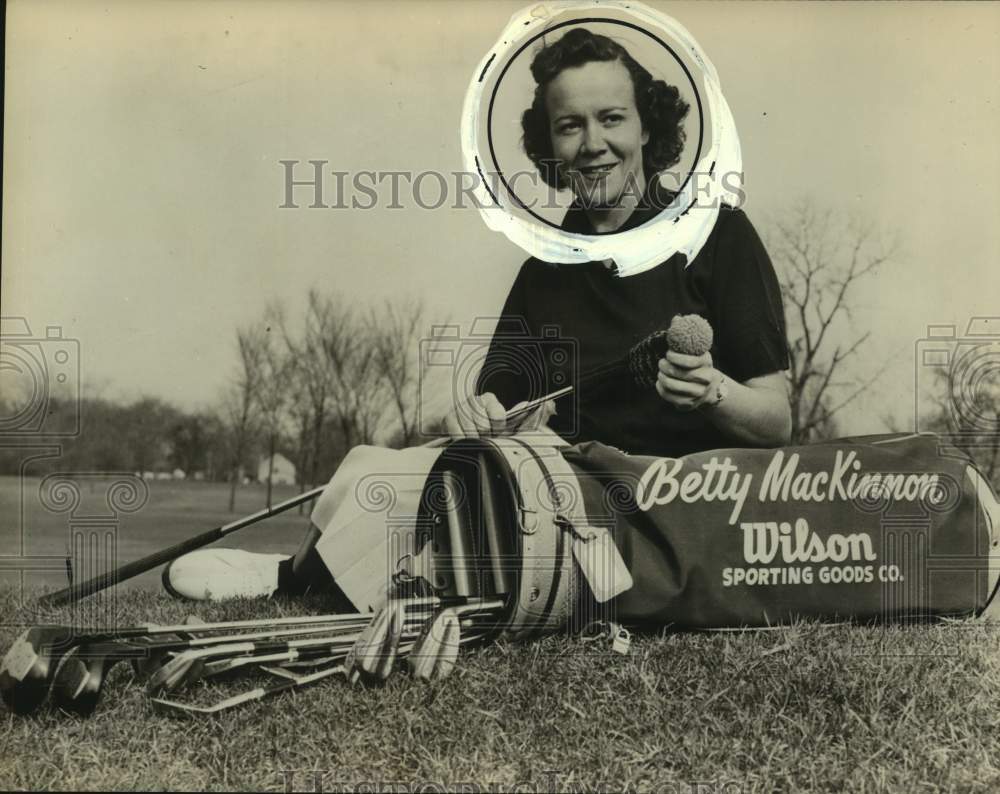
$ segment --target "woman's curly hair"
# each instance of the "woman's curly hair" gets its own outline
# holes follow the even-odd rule
[[[531,64],[531,71],[537,85],[532,105],[522,114],[523,145],[526,153],[549,186],[560,190],[569,186],[558,170],[551,141],[550,123],[545,102],[547,87],[563,70],[596,61],[620,61],[627,69],[632,79],[637,107],[643,127],[649,134],[649,141],[643,148],[643,165],[647,179],[679,162],[685,139],[682,123],[690,106],[680,98],[678,89],[662,80],[654,80],[651,74],[630,56],[627,50],[609,37],[593,33],[585,28],[574,28],[554,43],[544,47],[535,54]]]

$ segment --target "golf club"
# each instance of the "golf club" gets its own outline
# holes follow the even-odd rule
[[[403,623],[399,616],[401,603],[390,603],[383,608],[361,634],[344,663],[346,674],[351,683],[363,682],[377,684],[385,681],[395,666]],[[477,599],[467,599],[480,602],[454,607],[453,614],[457,620],[458,615],[473,612],[495,612],[501,610],[505,604],[502,600],[488,601]]]
[[[315,683],[331,676],[345,673],[345,666],[335,657],[329,657],[336,662],[333,666],[305,674],[298,674],[279,667],[260,667],[264,671],[285,679],[280,683],[264,687],[259,687],[237,695],[229,697],[208,706],[204,706],[156,697],[151,699],[154,707],[162,711],[178,714],[216,714],[244,704]],[[413,648],[416,643],[401,643],[396,650],[400,653],[405,653]],[[452,644],[457,652],[458,645],[477,640],[480,636],[470,636]],[[444,623],[449,624],[454,620],[454,614],[451,618],[446,618]],[[437,680],[445,676],[446,672],[442,675],[436,676]]]
[[[317,659],[311,659],[299,662],[293,662],[279,666],[260,665],[260,670],[279,677],[295,680],[299,680],[305,675],[295,671],[295,667],[308,665],[313,666],[321,663],[339,661],[343,661],[344,655],[334,655],[327,657],[321,657]],[[405,657],[408,662],[415,651],[416,641],[406,641],[400,643],[398,652],[400,657]],[[482,634],[467,634],[459,640],[459,645],[469,645],[488,635]],[[462,621],[463,628],[469,628],[466,621]]]
[[[403,609],[398,603],[390,603],[378,611],[374,619],[361,633],[352,646],[344,663],[345,673],[352,684],[357,682],[363,677],[367,683],[381,682],[387,678],[395,663],[404,625]]]
[[[191,633],[191,626],[187,624],[168,626],[148,625],[87,633],[73,627],[55,625],[30,627],[16,639],[0,664],[0,696],[8,707],[17,714],[28,714],[37,709],[45,699],[60,661],[70,650],[81,645],[116,639],[126,639],[158,635]],[[302,625],[358,621],[359,615],[338,614],[272,619],[247,620],[204,624],[196,627],[199,634],[281,626]]]
[[[144,658],[146,662],[143,667],[144,678],[151,675],[162,666],[166,654],[180,650],[216,645],[220,642],[220,636],[194,638],[189,640],[140,638],[132,640],[110,640],[79,646],[76,653],[67,657],[57,671],[52,687],[53,704],[60,709],[82,716],[91,714],[99,701],[104,685],[111,670],[117,663],[127,659]],[[238,635],[224,635],[227,642],[272,640],[278,637],[325,634],[332,630],[326,626],[315,626],[307,628],[278,630]],[[359,621],[356,625],[337,625],[342,631],[359,630],[363,623]]]
[[[339,664],[332,667],[323,669],[301,677],[297,680],[289,679],[270,686],[257,688],[222,700],[210,706],[201,706],[158,698],[152,698],[152,702],[158,710],[175,713],[184,713],[215,714],[244,704],[308,685],[332,676],[344,673],[343,665]]]
[[[377,635],[376,648],[368,651],[366,662],[371,671],[370,676],[377,678],[388,675],[395,655],[392,651],[392,643],[398,644],[410,625],[421,624],[427,619],[428,599],[397,600],[392,606],[392,611],[397,613],[391,634],[388,633],[389,623],[379,618],[380,612],[368,625],[329,636],[280,641],[271,640],[216,644],[209,647],[193,647],[174,656],[151,674],[147,683],[147,691],[151,694],[174,690],[199,674],[200,666],[211,660],[227,657],[275,653],[312,648],[346,649],[369,648],[372,635]],[[477,602],[454,606],[455,613],[470,614],[494,611],[502,606],[501,601],[485,602]],[[378,663],[385,656],[382,668]]]
[[[197,677],[202,666],[211,659],[242,657],[250,658],[256,654],[268,655],[276,653],[285,653],[301,649],[312,649],[329,653],[341,648],[346,652],[357,641],[358,633],[351,634],[296,640],[233,643],[183,651],[167,661],[148,678],[147,685],[147,692],[152,695],[175,690],[188,681],[190,676]]]
[[[210,544],[236,531],[288,510],[320,496],[326,486],[324,485],[295,496],[285,501],[229,523],[215,528],[107,572],[41,597],[38,601],[40,605],[53,607],[68,604],[132,578],[186,554]]]
[[[443,679],[451,673],[457,660],[458,650],[462,641],[461,626],[458,616],[453,609],[444,609],[439,612],[423,629],[407,658],[408,665],[413,678],[429,682]]]
[[[193,665],[189,673],[182,682],[184,686],[189,686],[199,680],[227,673],[246,666],[260,665],[260,669],[269,672],[280,670],[284,671],[286,665],[310,666],[314,667],[329,662],[342,662],[346,656],[347,650],[337,653],[329,653],[328,649],[322,647],[315,649],[294,649],[281,653],[224,658]],[[283,665],[275,667],[264,666],[272,663]],[[293,674],[287,677],[299,678]],[[173,691],[182,687],[176,686]]]

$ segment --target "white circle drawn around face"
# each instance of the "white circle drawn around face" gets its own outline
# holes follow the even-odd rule
[[[619,277],[643,273],[680,252],[690,266],[714,226],[721,202],[737,206],[742,200],[742,162],[740,146],[731,111],[723,96],[715,68],[689,32],[674,19],[641,3],[621,0],[564,1],[530,6],[514,14],[496,43],[478,65],[466,93],[462,113],[461,138],[464,168],[477,177],[472,191],[487,227],[503,234],[530,255],[546,262],[566,264],[613,260]],[[588,235],[566,232],[529,210],[508,184],[493,149],[492,108],[500,83],[515,58],[546,35],[589,24],[612,25],[660,43],[665,58],[672,57],[682,68],[694,93],[690,114],[697,112],[700,123],[696,142],[688,140],[685,147],[696,145],[696,156],[682,185],[663,183],[679,194],[670,205],[640,227],[610,234]],[[725,175],[738,175],[736,186]]]

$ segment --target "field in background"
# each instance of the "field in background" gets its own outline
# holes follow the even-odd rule
[[[340,678],[214,717],[179,719],[154,713],[127,664],[116,667],[95,715],[86,722],[48,709],[24,719],[0,709],[0,787],[7,789],[68,790],[461,791],[517,792],[622,791],[730,794],[779,791],[996,791],[1000,786],[1000,639],[992,627],[971,623],[893,629],[799,625],[776,632],[694,633],[636,638],[627,657],[611,653],[608,647],[560,636],[518,645],[504,643],[462,653],[455,674],[436,685],[418,685],[401,672],[380,688],[351,687]],[[136,591],[119,603],[121,623],[174,622],[193,611],[207,620],[322,611],[320,600],[186,605],[151,592]],[[265,679],[246,675],[176,695],[210,702],[261,684]],[[11,593],[0,588],[0,614],[16,612]],[[0,625],[0,647],[8,647],[17,630]]]
[[[235,513],[228,512],[229,484],[193,481],[155,480],[146,482],[149,500],[132,514],[119,509],[117,519],[106,519],[100,526],[101,533],[111,528],[117,540],[117,557],[119,564],[137,559],[147,554],[266,507],[266,487],[258,484],[237,487]],[[76,480],[81,502],[73,512],[54,509],[50,485],[41,479],[0,476],[0,555],[21,556],[29,556],[44,555],[65,557],[72,527],[88,529],[90,517],[111,515],[106,495],[113,476],[80,477]],[[242,530],[217,544],[256,551],[294,553],[308,525],[310,507],[306,506],[302,515],[295,509]],[[27,587],[64,587],[67,581],[64,565],[57,562],[53,571],[25,573],[24,580]],[[122,584],[127,588],[160,588],[159,568]],[[275,486],[272,502],[277,503],[296,494],[299,490],[293,486]],[[17,587],[18,575],[6,570],[0,582]]]

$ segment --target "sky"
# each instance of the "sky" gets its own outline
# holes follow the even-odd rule
[[[284,209],[284,160],[327,160],[330,170],[459,171],[462,167],[458,129],[469,79],[521,2],[218,2],[10,0],[7,8],[1,307],[3,315],[24,317],[37,337],[50,325],[79,342],[82,393],[127,399],[154,394],[187,409],[207,407],[217,398],[235,364],[235,328],[259,320],[270,301],[282,301],[294,317],[313,285],[360,306],[388,299],[422,298],[433,317],[463,324],[497,312],[525,254],[468,208],[426,210],[405,198],[401,209]],[[803,197],[844,216],[853,213],[899,244],[896,254],[859,294],[853,326],[873,333],[852,374],[881,376],[842,417],[847,433],[879,432],[888,414],[911,423],[917,346],[931,324],[966,325],[971,316],[1000,315],[1000,149],[1000,4],[652,3],[688,28],[714,63],[739,133],[746,176],[747,214],[763,235]]]

